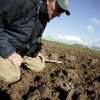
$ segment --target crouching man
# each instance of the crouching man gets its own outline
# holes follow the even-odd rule
[[[46,26],[49,21],[56,17],[60,17],[61,13],[65,13],[64,12],[68,15],[70,15],[70,13],[67,7],[68,5],[68,0],[0,0],[0,79],[1,79],[9,83],[11,83],[15,82],[19,80],[21,75],[20,68],[20,67],[22,63],[26,65],[28,68],[37,72],[41,71],[44,69],[45,65],[45,60],[43,56],[40,52],[42,47],[41,38],[43,32]]]

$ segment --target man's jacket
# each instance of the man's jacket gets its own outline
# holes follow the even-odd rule
[[[8,57],[15,52],[16,52],[16,49],[19,48],[22,43],[28,43],[30,39],[33,35],[34,33],[34,40],[33,38],[32,43],[34,43],[38,41],[38,38],[40,38],[47,23],[47,21],[41,20],[41,19],[38,15],[38,19],[37,17],[37,13],[36,15],[37,10],[35,4],[34,5],[33,1],[39,1],[37,0],[0,0],[0,56],[4,57],[2,58],[6,58]],[[36,31],[35,28],[36,28],[39,23],[39,27]],[[34,32],[35,29],[35,34]]]

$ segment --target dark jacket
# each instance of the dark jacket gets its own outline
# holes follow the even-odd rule
[[[32,39],[32,43],[36,43],[40,37],[41,37],[43,32],[45,28],[47,23],[49,20],[48,16],[46,12],[46,8],[44,8],[44,4],[43,2],[40,10],[37,18],[36,14],[37,16],[37,11],[36,7],[39,7],[32,2],[35,1],[39,1],[37,0],[0,0],[0,56],[4,57],[2,58],[6,58],[8,57],[15,52],[19,48],[22,43],[26,43],[30,42],[30,39],[33,35],[31,34],[34,34],[33,41]],[[36,31],[35,28],[36,28],[39,23],[39,27]],[[44,15],[47,15],[45,16],[46,20],[44,20]],[[35,29],[35,33],[34,31]]]

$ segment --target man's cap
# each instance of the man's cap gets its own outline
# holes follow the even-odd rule
[[[68,9],[68,0],[56,0],[59,6],[64,10],[67,15],[70,15],[70,13]]]

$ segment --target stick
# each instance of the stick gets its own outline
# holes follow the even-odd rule
[[[45,62],[57,63],[63,63],[63,62],[51,60],[45,60]]]

